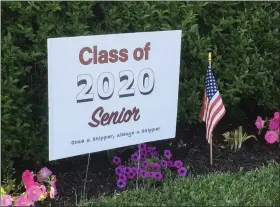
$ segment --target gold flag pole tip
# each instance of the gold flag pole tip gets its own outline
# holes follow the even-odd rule
[[[208,53],[208,60],[210,69],[211,68],[211,64],[212,58],[211,52]]]

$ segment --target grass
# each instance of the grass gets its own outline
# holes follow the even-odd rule
[[[279,164],[272,164],[268,166],[244,173],[215,173],[194,178],[177,179],[163,185],[162,189],[148,189],[130,190],[108,197],[102,197],[81,203],[81,206],[95,207],[96,206],[280,206],[280,201]]]

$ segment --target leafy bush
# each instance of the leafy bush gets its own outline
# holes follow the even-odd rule
[[[1,170],[4,176],[10,173],[15,159],[22,158],[40,163],[47,159],[48,136],[47,93],[47,53],[46,46],[47,38],[55,37],[148,31],[182,29],[181,73],[180,82],[178,120],[182,122],[191,124],[197,121],[204,86],[205,66],[207,62],[207,53],[213,50],[213,63],[215,75],[229,115],[235,115],[238,119],[247,111],[254,110],[258,104],[266,110],[275,110],[280,102],[280,69],[279,60],[280,48],[279,27],[280,21],[279,14],[280,6],[279,2],[138,2],[2,2],[1,13],[2,21],[1,62],[2,74],[1,78],[2,92],[2,117],[1,121],[2,127],[2,165]]]
[[[2,73],[1,78],[2,92],[1,96],[2,110],[2,117],[1,122],[2,126],[1,143],[2,147],[1,170],[4,176],[10,174],[15,158],[21,158],[40,163],[47,159],[48,139],[48,129],[47,121],[48,117],[47,94],[47,38],[60,36],[81,35],[89,35],[89,21],[92,17],[92,3],[82,2],[2,2],[2,28],[1,33],[2,37],[1,46],[2,57],[1,65]]]
[[[279,15],[280,4],[268,2],[193,2],[120,2],[109,4],[104,2],[100,4],[104,14],[104,22],[102,26],[109,33],[134,32],[178,29],[182,29],[182,49],[179,103],[179,121],[191,123],[197,122],[197,118],[203,91],[208,51],[213,51],[213,65],[219,87],[227,109],[227,113],[239,118],[247,111],[254,110],[258,104],[267,109],[276,109],[280,101],[280,91],[279,87],[280,81],[279,58],[280,50],[278,46],[280,42],[279,29],[280,20]]]

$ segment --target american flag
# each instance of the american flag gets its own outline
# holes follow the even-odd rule
[[[206,87],[204,91],[204,94],[201,109],[199,115],[200,120],[204,121],[206,124],[206,138],[209,144],[210,142],[210,138],[215,127],[224,115],[226,111],[216,83],[215,80],[214,76],[210,68],[210,66],[207,67],[206,78]]]

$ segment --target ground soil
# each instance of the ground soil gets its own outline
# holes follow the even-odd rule
[[[161,152],[167,148],[171,149],[173,154],[174,159],[183,159],[187,165],[191,167],[191,173],[194,175],[204,174],[212,172],[237,172],[242,168],[246,171],[274,162],[280,163],[280,147],[276,144],[270,145],[265,142],[262,134],[257,137],[259,141],[249,140],[244,143],[239,151],[234,152],[223,142],[221,133],[233,128],[237,126],[230,126],[226,125],[216,130],[213,140],[213,165],[209,165],[209,155],[210,149],[205,137],[205,131],[203,123],[190,128],[178,126],[177,134],[175,139],[173,139],[149,143],[149,145],[156,146]],[[57,175],[57,182],[58,194],[55,203],[59,205],[68,206],[74,206],[75,202],[80,200],[84,187],[87,165],[88,155],[83,155],[59,161],[55,163],[48,164],[53,173]],[[114,170],[114,166],[108,158],[107,152],[91,153],[88,172],[88,177],[86,185],[86,197],[91,198],[111,194],[116,191],[116,180]],[[254,124],[250,123],[244,126],[247,134],[257,134]],[[118,151],[118,155],[124,160],[128,158],[132,151],[129,149],[122,152]],[[54,201],[50,203],[54,204]]]

